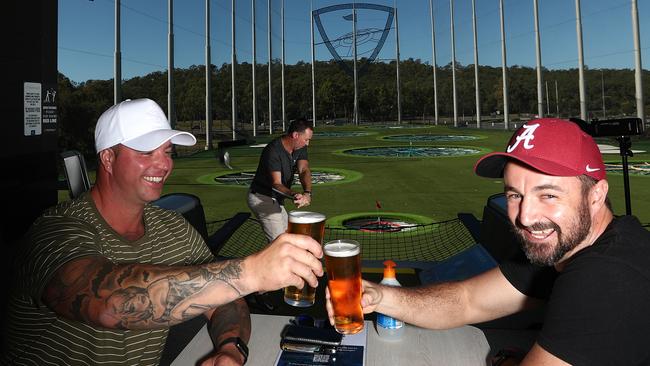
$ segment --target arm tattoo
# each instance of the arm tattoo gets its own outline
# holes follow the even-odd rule
[[[243,296],[236,283],[241,278],[243,260],[239,259],[189,267],[166,267],[135,264],[116,266],[106,259],[88,258],[71,263],[61,274],[53,277],[44,294],[47,304],[56,311],[72,319],[88,323],[122,329],[148,329],[170,326],[189,319],[216,307],[224,302],[233,300],[233,293],[228,294],[223,286],[221,291],[215,286],[219,281],[233,290],[236,298]],[[220,291],[224,296],[215,296],[215,291]]]

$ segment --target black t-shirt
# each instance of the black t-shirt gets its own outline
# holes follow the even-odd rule
[[[297,160],[308,160],[307,147],[306,146],[295,151],[291,154],[287,152],[282,143],[281,137],[273,140],[264,148],[260,158],[257,170],[251,185],[251,190],[254,192],[277,198],[282,204],[282,197],[273,194],[271,172],[276,171],[281,172],[281,180],[283,185],[289,189],[293,183],[294,174],[297,170]]]
[[[537,341],[542,348],[572,365],[650,365],[650,232],[643,228],[635,217],[623,216],[612,221],[604,233],[590,246],[575,254],[562,272],[558,273],[554,282],[547,280],[556,275],[553,271],[530,265],[527,269],[520,265],[504,264],[501,268],[503,273],[514,286],[524,293],[533,296],[545,293],[547,289],[542,288],[552,282],[544,324]]]

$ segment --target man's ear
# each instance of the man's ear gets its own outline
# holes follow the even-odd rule
[[[607,197],[609,186],[607,180],[601,178],[591,189],[590,196],[590,200],[589,202],[592,207],[596,209],[599,209],[606,204],[605,203]]]
[[[99,152],[99,159],[100,167],[109,173],[112,173],[112,166],[115,160],[116,154],[113,148],[108,148]]]

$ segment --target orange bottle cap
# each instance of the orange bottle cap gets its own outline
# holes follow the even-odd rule
[[[395,269],[396,263],[391,260],[387,260],[383,262],[384,266],[384,278],[395,278]]]

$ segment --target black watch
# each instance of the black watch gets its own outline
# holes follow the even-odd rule
[[[245,364],[246,363],[248,358],[249,352],[248,348],[246,344],[241,338],[237,337],[230,337],[221,342],[218,346],[217,349],[218,350],[223,346],[228,343],[234,343],[237,349],[242,355],[244,357],[244,361],[243,364]]]
[[[313,196],[312,191],[308,190],[306,190],[302,193],[304,194],[308,194],[310,197]]]

